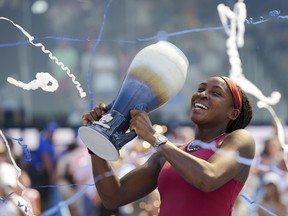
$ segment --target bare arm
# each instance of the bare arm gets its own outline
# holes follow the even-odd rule
[[[154,154],[148,159],[146,163],[135,169],[130,172],[120,179],[114,174],[109,162],[102,159],[95,155],[91,155],[93,171],[96,187],[102,201],[106,208],[115,208],[129,203],[137,200],[148,194],[154,190],[157,186],[157,180],[159,172],[163,163],[159,163],[161,159],[159,154]]]
[[[158,175],[163,164],[163,157],[159,153],[151,156],[147,161],[147,162],[129,173],[120,179],[115,175],[110,163],[104,160],[96,155],[91,155],[93,173],[97,190],[101,198],[103,205],[107,208],[116,208],[136,200],[143,197],[151,192],[156,188]],[[105,111],[105,106],[102,104],[96,107],[90,112],[82,116],[83,124],[85,126],[88,122],[92,122],[95,120],[99,120]]]
[[[250,167],[240,163],[233,157],[224,156],[221,154],[216,153],[211,156],[208,161],[203,160],[187,153],[176,147],[175,145],[168,141],[166,144],[162,145],[158,148],[158,152],[162,155],[187,182],[204,191],[212,191],[224,185],[228,180],[234,179],[240,182],[245,182],[248,176]],[[237,130],[227,136],[221,146],[221,151],[238,153],[240,157],[251,159],[254,158],[255,146],[253,137],[245,130]],[[155,133],[151,128],[151,124],[147,114],[141,111],[131,111],[132,120],[130,128],[135,130],[138,135],[143,139],[152,144],[155,142]]]
[[[212,191],[220,187],[230,180],[233,179],[244,183],[248,176],[250,167],[240,163],[232,156],[226,156],[216,153],[212,155],[208,161],[200,159],[180,150],[172,144],[169,143],[164,145],[160,146],[159,151],[171,164],[178,172],[181,176],[196,187],[204,191]],[[232,133],[226,137],[220,149],[226,152],[234,153],[238,153],[240,157],[251,159],[254,157],[254,141],[250,134],[243,130],[239,130]]]

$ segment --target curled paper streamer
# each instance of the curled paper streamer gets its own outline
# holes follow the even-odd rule
[[[243,0],[239,0],[234,6],[234,10],[233,11],[228,7],[223,4],[219,4],[217,8],[219,15],[225,31],[228,36],[226,43],[227,48],[227,52],[231,66],[230,74],[229,76],[237,85],[241,87],[242,90],[254,96],[259,99],[259,100],[271,105],[275,105],[280,101],[281,95],[279,92],[273,91],[270,97],[266,97],[261,91],[260,89],[244,76],[242,69],[242,65],[238,50],[238,47],[243,47],[244,43],[245,22],[247,13],[246,12],[246,7]]]
[[[30,201],[26,195],[27,188],[19,181],[19,179],[21,175],[22,170],[20,168],[16,163],[14,159],[10,148],[7,140],[2,131],[1,129],[0,131],[0,135],[2,138],[5,144],[9,154],[9,156],[14,167],[17,172],[17,178],[16,176],[17,184],[22,191],[22,197],[25,201],[25,206],[23,205],[25,207],[25,211],[26,215],[30,216],[34,215],[33,212],[32,206]],[[5,199],[1,198],[2,201],[5,201],[3,200]]]
[[[24,157],[26,161],[30,161],[32,160],[30,151],[29,150],[27,145],[25,144],[20,143],[23,141],[23,138],[19,138],[17,141],[19,145],[20,145],[23,151]]]
[[[16,140],[22,149],[23,151],[24,157],[26,161],[30,161],[32,160],[30,152],[27,145],[26,144],[22,144],[23,140],[23,138],[19,137],[21,138],[14,138],[8,135],[8,134],[4,134],[11,139]]]
[[[245,92],[250,94],[254,96],[261,101],[270,105],[275,105],[279,102],[281,98],[281,94],[277,91],[273,91],[270,96],[270,97],[265,96],[261,91],[259,88],[246,78],[245,77],[243,74],[239,75],[231,74],[230,77],[237,85],[241,87]]]
[[[51,51],[47,50],[43,44],[39,43],[34,43],[34,39],[36,39],[32,36],[20,26],[9,19],[4,17],[0,17],[0,19],[8,21],[14,25],[16,27],[29,39],[29,43],[35,46],[36,47],[40,47],[41,50],[46,54],[48,54],[48,57],[52,60],[59,66],[60,66],[62,70],[66,72],[68,76],[72,78],[72,82],[76,85],[77,90],[78,90],[81,97],[86,97],[86,94],[80,86],[80,84],[77,80],[76,82],[76,77],[72,74],[71,73],[69,68],[67,67],[52,54]]]
[[[288,147],[285,143],[284,129],[280,121],[271,106],[276,104],[280,101],[281,95],[278,91],[273,91],[270,97],[264,96],[260,89],[249,80],[245,77],[242,71],[241,60],[239,56],[238,47],[242,47],[244,44],[244,36],[245,28],[244,24],[246,17],[246,7],[243,0],[239,0],[234,6],[234,11],[231,11],[229,7],[228,7],[223,4],[219,4],[217,8],[222,23],[224,27],[225,31],[228,36],[226,43],[227,48],[227,52],[231,66],[231,68],[229,76],[237,85],[241,87],[243,91],[252,95],[259,99],[257,104],[259,108],[265,108],[269,110],[274,119],[277,126],[278,132],[278,138],[281,145],[284,151],[283,157],[287,167],[288,161],[287,157],[288,153]],[[280,14],[280,11],[274,11],[269,14],[271,16],[276,16]],[[264,22],[266,21],[262,18],[258,23]],[[280,172],[279,168],[272,171]],[[230,23],[227,22],[229,18]]]
[[[14,78],[8,77],[7,80],[10,83],[26,90],[34,90],[40,87],[41,88],[45,91],[49,92],[53,92],[58,89],[59,85],[57,80],[47,72],[40,72],[36,74],[36,79],[30,82],[31,83],[26,83],[19,81],[15,80]]]

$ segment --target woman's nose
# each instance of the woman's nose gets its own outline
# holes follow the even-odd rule
[[[200,97],[207,98],[208,95],[206,91],[200,91],[202,92],[198,92],[198,94]]]

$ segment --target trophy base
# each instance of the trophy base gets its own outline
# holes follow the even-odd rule
[[[119,156],[119,152],[114,146],[107,138],[97,131],[91,128],[86,126],[83,126],[79,128],[79,136],[83,143],[94,153],[105,160],[114,161],[118,160]]]

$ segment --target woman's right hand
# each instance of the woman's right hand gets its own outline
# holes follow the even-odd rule
[[[85,127],[88,123],[93,123],[94,121],[98,121],[106,111],[106,105],[104,103],[100,103],[98,106],[94,107],[94,109],[87,113],[82,116],[82,123]]]

